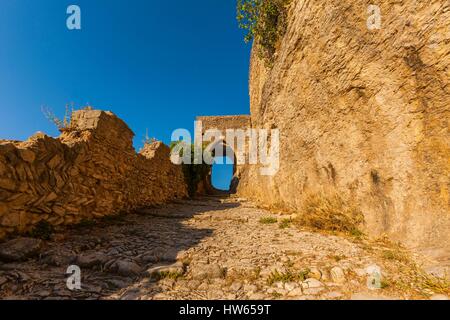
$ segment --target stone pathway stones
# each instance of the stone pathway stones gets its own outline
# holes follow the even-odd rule
[[[387,274],[395,272],[363,243],[354,242],[341,237],[304,231],[292,226],[260,223],[261,217],[274,217],[281,221],[284,217],[271,214],[239,199],[211,197],[193,201],[181,201],[158,208],[149,208],[115,219],[110,219],[99,224],[70,229],[55,235],[52,241],[44,241],[20,238],[0,245],[0,299],[134,299],[144,300],[191,299],[283,299],[300,300],[323,299],[402,299],[415,297],[394,287],[372,291],[368,289],[366,267],[377,263]],[[78,265],[81,269],[82,291],[69,291],[66,285],[68,265]],[[446,299],[445,295],[429,295],[436,299]]]
[[[40,249],[42,246],[42,242],[43,241],[29,238],[18,238],[5,242],[0,245],[0,260],[5,261],[13,262],[14,261],[21,261],[34,256],[38,254]]]

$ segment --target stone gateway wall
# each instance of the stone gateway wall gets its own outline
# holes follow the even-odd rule
[[[280,205],[295,209],[301,208],[306,192],[330,188],[358,202],[365,215],[367,232],[374,235],[387,234],[392,238],[414,247],[434,246],[450,251],[450,139],[449,130],[450,108],[450,2],[446,0],[414,1],[383,0],[375,2],[381,7],[382,25],[380,30],[368,30],[366,23],[368,18],[367,9],[372,2],[363,0],[339,0],[327,1],[291,0],[287,30],[279,44],[272,68],[268,70],[253,49],[250,76],[251,117],[252,126],[259,128],[280,128],[280,170],[275,177],[263,177],[258,174],[258,168],[250,167],[242,175],[238,190],[240,195],[252,198],[269,205]]]
[[[202,125],[202,133],[204,133],[208,130],[219,130],[225,135],[227,129],[239,129],[246,130],[250,128],[250,119],[251,121],[250,115],[231,115],[227,116],[200,116],[196,117],[196,121],[201,121]]]
[[[227,130],[242,130],[245,132],[251,128],[251,120],[250,115],[229,115],[227,116],[198,116],[196,119],[197,122],[201,122],[201,133],[204,134],[209,130],[219,130],[226,139],[226,134]],[[243,164],[240,164],[234,163],[233,176],[230,186],[229,192],[233,194],[236,193],[241,173],[247,165]],[[208,194],[222,194],[223,192],[215,189],[212,184],[212,170],[201,184],[201,193]],[[231,146],[227,145],[225,140],[221,140],[221,144],[223,147],[223,154],[226,155],[228,149],[232,151],[233,155],[236,155],[235,145]],[[244,156],[248,158],[247,152],[248,148],[248,139],[246,142]],[[200,131],[198,127],[196,130]],[[233,160],[237,163],[236,159]]]
[[[148,144],[137,155],[132,144],[133,133],[126,124],[110,112],[94,110],[82,110],[73,113],[71,127],[67,129],[57,139],[38,133],[24,142],[8,141],[0,141],[0,238],[11,233],[21,233],[31,230],[39,221],[46,221],[53,225],[69,225],[88,219],[100,217],[140,207],[161,204],[171,200],[187,197],[187,190],[181,168],[170,163],[170,149],[160,142]]]

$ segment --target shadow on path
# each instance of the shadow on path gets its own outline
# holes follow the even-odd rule
[[[179,259],[183,252],[199,244],[201,240],[212,235],[213,230],[193,228],[186,222],[197,215],[237,207],[239,203],[222,203],[220,196],[188,201],[181,201],[156,208],[146,208],[138,210],[134,213],[118,217],[106,218],[94,225],[68,229],[63,233],[55,235],[55,240],[46,242],[39,258],[19,263],[0,263],[0,299],[106,299],[112,295],[116,296],[124,289],[146,280],[146,270],[156,265],[173,263]],[[67,289],[66,281],[69,275],[65,275],[68,265],[78,265],[81,269],[82,290],[72,291]],[[150,295],[159,291],[157,282],[148,281],[148,291]],[[133,298],[125,296],[118,298]]]

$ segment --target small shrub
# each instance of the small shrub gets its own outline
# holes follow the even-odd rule
[[[271,294],[274,299],[278,299],[284,296],[282,294],[277,292],[274,292]]]
[[[284,219],[280,222],[279,227],[281,229],[285,229],[290,227],[292,221],[290,220],[292,219]]]
[[[73,129],[72,116],[75,110],[74,105],[72,102],[69,108],[69,104],[66,104],[64,117],[61,119],[58,118],[50,108],[43,106],[42,105],[41,110],[46,118],[55,125],[57,126],[57,127],[60,132],[69,131]],[[83,107],[79,110],[83,110],[88,111],[93,110],[92,106],[88,105]]]
[[[262,224],[273,224],[277,223],[278,220],[276,218],[272,217],[264,217],[259,220],[259,222]]]
[[[359,240],[363,238],[364,237],[364,233],[360,230],[356,228],[355,228],[351,230],[350,231],[350,235]]]
[[[406,265],[414,265],[414,263],[412,259],[408,253],[400,246],[393,246],[392,249],[387,249],[382,251],[382,257],[387,260],[397,261]]]
[[[381,288],[382,289],[383,289],[387,288],[391,286],[391,283],[386,279],[382,279],[380,284]]]
[[[144,145],[151,144],[152,144],[158,141],[157,139],[153,137],[149,137],[148,130],[149,129],[146,129],[146,133],[144,137],[143,143]]]
[[[42,107],[41,109],[46,118],[51,122],[57,126],[58,130],[62,132],[70,129],[72,125],[72,114],[74,110],[73,105],[72,105],[70,109],[68,104],[66,104],[65,111],[65,113],[63,119],[59,119],[53,112],[52,110],[46,107]]]
[[[310,272],[310,269],[306,269],[299,272],[295,272],[291,270],[287,270],[286,272],[280,272],[277,270],[273,271],[270,275],[267,280],[268,285],[272,285],[277,282],[281,282],[285,283],[290,282],[295,282],[302,281],[306,280]]]
[[[237,281],[242,282],[255,282],[259,280],[261,276],[261,267],[255,267],[254,269],[246,270],[233,270],[229,272],[226,273],[226,281],[227,285],[230,285]]]
[[[169,279],[173,280],[177,280],[183,277],[183,274],[178,272],[171,272],[165,271],[167,272],[162,272],[157,275],[157,279],[155,280]]]
[[[240,28],[247,31],[244,39],[247,43],[254,39],[258,47],[258,53],[260,58],[264,59],[267,65],[271,66],[277,43],[281,36],[283,36],[287,27],[287,16],[288,6],[292,0],[238,0],[237,7],[237,20]]]
[[[334,261],[339,262],[347,257],[344,256],[342,255],[329,255],[328,257],[331,259],[336,260]]]
[[[315,229],[336,232],[343,232],[349,234],[362,234],[359,228],[364,221],[364,217],[361,211],[356,207],[345,201],[337,194],[314,193],[306,196],[302,210],[297,222],[300,225],[314,228]]]
[[[29,233],[29,237],[36,238],[44,240],[50,240],[53,233],[54,233],[54,229],[52,225],[48,222],[43,220],[38,223],[34,227]]]

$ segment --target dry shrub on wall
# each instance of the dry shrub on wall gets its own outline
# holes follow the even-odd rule
[[[64,117],[61,119],[57,117],[53,111],[49,108],[45,106],[42,106],[41,109],[42,112],[47,119],[57,127],[60,132],[70,131],[73,129],[72,126],[72,114],[76,111],[74,107],[74,103],[70,104],[72,105],[66,104]],[[93,110],[93,108],[89,105],[82,108],[80,109],[83,110]]]
[[[299,226],[305,226],[320,230],[346,233],[355,236],[362,236],[360,229],[364,222],[364,216],[359,208],[355,205],[345,200],[338,194],[334,192],[318,192],[316,193],[310,193],[305,196],[302,209],[296,221]]]
[[[65,110],[65,114],[63,119],[59,119],[53,112],[52,110],[47,107],[42,106],[41,109],[42,112],[47,119],[57,127],[60,132],[62,132],[70,129],[72,125],[72,116],[73,110],[74,112],[73,105],[70,110],[68,105],[67,103]]]

